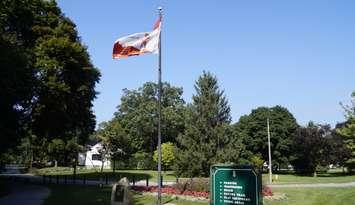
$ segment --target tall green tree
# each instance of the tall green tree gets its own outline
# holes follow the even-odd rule
[[[102,147],[100,151],[102,160],[106,159],[110,159],[113,163],[113,170],[115,170],[115,162],[118,160],[123,159],[127,160],[127,155],[131,153],[128,135],[121,125],[119,121],[115,120],[110,120],[112,121],[100,123],[98,130],[94,134],[95,138],[101,142]]]
[[[351,103],[350,105],[346,105],[342,104],[342,106],[344,109],[345,113],[346,121],[341,127],[337,129],[337,133],[341,136],[343,137],[344,141],[351,153],[349,158],[345,164],[347,167],[349,171],[355,171],[355,91],[353,91],[351,97]]]
[[[58,163],[63,164],[65,161],[65,156],[66,152],[65,147],[65,143],[63,140],[59,139],[54,139],[49,143],[48,147],[48,151],[49,155],[51,158],[55,163],[55,167],[57,167]]]
[[[9,148],[15,147],[19,142],[21,137],[26,136],[26,124],[30,118],[29,114],[34,93],[35,84],[35,79],[34,75],[35,71],[32,59],[33,54],[32,49],[35,42],[33,35],[32,26],[34,22],[34,12],[32,8],[34,1],[6,0],[0,1],[0,55],[0,110],[0,133],[1,137],[0,152],[3,153]]]
[[[255,155],[261,155],[262,160],[268,161],[267,119],[269,118],[270,122],[271,147],[272,153],[272,164],[277,166],[277,167],[289,165],[291,156],[293,154],[291,150],[293,138],[298,127],[296,120],[292,114],[285,108],[280,106],[270,107],[260,107],[252,110],[251,114],[242,116],[234,126],[235,132],[239,133],[243,139],[243,142],[246,146],[247,151]]]
[[[99,80],[100,75],[97,69],[93,68],[85,47],[80,43],[79,38],[76,33],[75,26],[68,18],[58,18],[58,23],[52,29],[53,32],[38,39],[38,44],[35,48],[36,66],[38,70],[37,77],[39,84],[38,92],[36,98],[37,100],[33,107],[33,130],[36,135],[52,139],[59,136],[69,141],[73,136],[78,137],[79,143],[84,143],[90,134],[94,131],[95,125],[95,117],[92,110],[92,102],[96,96],[95,85]]]
[[[331,164],[343,167],[343,172],[347,161],[351,156],[351,150],[346,146],[345,141],[343,137],[337,133],[337,129],[338,129],[344,126],[344,124],[342,123],[338,123],[335,129],[333,129],[331,134],[326,136],[327,143],[328,147],[325,148],[329,151],[327,151],[328,159],[329,164]]]
[[[216,163],[237,162],[239,158],[242,145],[238,138],[235,137],[229,125],[231,121],[230,110],[224,91],[219,88],[217,78],[208,72],[204,72],[195,83],[196,94],[193,97],[193,101],[185,113],[185,132],[178,137],[178,148],[176,153],[175,170],[178,175],[193,177],[194,176],[208,176],[209,172],[210,166]]]
[[[149,153],[152,155],[157,146],[157,127],[158,123],[157,106],[157,84],[151,82],[147,82],[141,87],[135,90],[129,90],[125,89],[122,97],[121,98],[121,103],[118,107],[118,110],[115,114],[115,120],[118,120],[129,136],[133,153],[140,151]],[[184,129],[183,114],[185,108],[182,96],[183,91],[182,88],[172,86],[167,83],[163,83],[162,88],[162,119],[161,123],[162,138],[162,142],[175,142],[177,137],[182,131]]]
[[[93,67],[85,46],[81,42],[73,22],[62,13],[55,1],[35,0],[2,0],[0,4],[0,49],[8,51],[0,53],[1,76],[0,81],[0,110],[2,114],[0,118],[0,130],[3,141],[0,146],[1,150],[11,147],[17,144],[16,138],[32,134],[47,141],[58,138],[66,142],[82,144],[95,129],[95,117],[92,111],[92,102],[96,96],[95,85],[99,82],[100,74],[98,70]]]

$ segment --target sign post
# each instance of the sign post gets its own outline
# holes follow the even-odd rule
[[[261,181],[261,175],[257,172],[250,166],[223,165],[212,165],[210,172],[211,189],[210,193],[211,193],[210,205],[263,205],[261,190],[262,186]]]

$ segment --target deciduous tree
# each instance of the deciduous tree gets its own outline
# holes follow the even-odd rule
[[[342,104],[342,108],[343,107],[345,112],[346,122],[341,127],[337,129],[337,133],[343,137],[344,141],[351,153],[349,158],[346,163],[346,167],[347,166],[349,171],[355,171],[355,91],[354,91],[351,96],[352,97],[350,105],[346,105]]]
[[[149,82],[136,90],[131,90],[125,89],[122,97],[121,98],[121,103],[118,107],[118,110],[115,114],[115,120],[119,121],[122,126],[130,137],[131,144],[133,153],[138,151],[150,153],[152,155],[157,146],[157,127],[158,123],[157,108],[157,84]],[[175,142],[178,135],[181,133],[184,128],[183,113],[185,108],[184,105],[184,101],[182,98],[182,88],[172,86],[167,83],[163,83],[162,90],[162,119],[161,121],[162,125],[161,129],[162,133],[162,142]]]
[[[255,155],[261,155],[262,160],[268,161],[267,119],[269,118],[270,122],[270,127],[271,145],[273,165],[276,165],[277,167],[289,165],[292,154],[291,148],[292,146],[292,141],[298,126],[295,118],[286,108],[279,106],[269,108],[267,107],[260,107],[252,110],[251,114],[242,116],[234,126],[235,132],[240,134],[243,139],[243,143],[246,145],[246,149],[251,153]]]
[[[100,73],[91,63],[86,48],[81,42],[73,22],[62,13],[55,1],[33,0],[2,0],[0,4],[0,49],[7,52],[0,52],[0,110],[1,114],[0,121],[0,132],[3,140],[0,146],[1,154],[6,149],[17,145],[20,137],[25,137],[30,133],[45,141],[50,141],[57,138],[67,143],[74,138],[76,143],[83,144],[95,128],[95,117],[92,111],[92,102],[96,96],[95,86],[100,77]]]
[[[328,166],[330,158],[329,157],[329,141],[327,140],[327,136],[331,135],[331,130],[329,125],[317,125],[312,122],[310,122],[307,127],[299,127],[294,138],[291,150],[294,154],[291,160],[291,162],[294,167],[296,171],[304,173],[313,173],[315,177],[317,169],[321,166]]]
[[[161,161],[162,163],[163,168],[166,170],[172,166],[174,162],[175,158],[175,148],[174,144],[170,142],[166,142],[161,145],[162,157]],[[158,162],[158,153],[157,149],[154,153],[153,158],[155,162]]]

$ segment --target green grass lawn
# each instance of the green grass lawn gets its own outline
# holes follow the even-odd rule
[[[278,174],[278,180],[274,181],[273,184],[308,183],[334,183],[355,182],[355,175],[347,175],[343,173],[339,170],[335,171],[331,170],[330,172],[326,173],[320,174],[316,177],[310,176],[305,176],[290,174]],[[110,180],[117,180],[123,177],[128,177],[131,181],[134,178],[135,181],[148,179],[155,182],[157,181],[157,171],[147,170],[116,170],[114,174],[111,169],[105,169],[103,174],[108,175]],[[35,172],[39,175],[66,175],[71,178],[74,169],[66,167],[59,167],[57,168],[47,168],[39,169]],[[80,167],[77,171],[77,178],[81,179],[85,177],[89,180],[99,180],[101,175],[98,169],[80,169]],[[163,173],[163,177],[164,181],[175,181],[176,179],[173,171],[167,171]],[[268,174],[263,174],[263,182],[268,182]],[[273,175],[274,180],[276,174]]]
[[[276,201],[278,200],[265,200],[264,205],[355,205],[355,188],[353,187],[351,188],[293,188],[273,189],[274,192],[278,192],[285,193],[287,197],[287,199]]]
[[[11,190],[9,185],[7,181],[8,180],[2,179],[0,176],[0,197],[1,197],[5,196],[11,193]]]
[[[93,186],[71,185],[47,185],[51,190],[50,196],[45,200],[44,205],[72,205],[70,204],[77,205],[106,205],[110,204],[111,187],[106,186],[100,189],[98,186]]]
[[[264,205],[355,205],[355,187],[350,188],[282,188],[274,189],[274,192],[285,193],[287,198],[280,200],[265,200]],[[45,201],[45,205],[89,205],[106,205],[110,203],[111,187],[107,186],[100,188],[96,186],[68,185],[51,185],[47,186],[51,189],[51,196]],[[135,205],[153,205],[157,197],[149,195],[135,194],[134,199]],[[207,201],[196,201],[178,200],[167,197],[163,197],[163,202],[165,203],[170,202],[179,205],[206,205],[210,203]]]
[[[310,176],[306,176],[287,174],[278,174],[278,180],[273,182],[275,184],[282,184],[309,183],[338,183],[351,182],[355,182],[355,175],[345,175],[341,173],[337,172],[339,173],[330,173],[320,174],[316,177]],[[263,174],[263,182],[268,182],[268,174]],[[275,179],[275,174],[273,174],[273,178]]]
[[[134,179],[135,181],[148,179],[155,182],[157,181],[157,171],[145,170],[115,170],[115,174],[111,169],[105,169],[104,174],[108,176],[110,180],[118,180],[119,178],[126,177],[132,180]],[[50,168],[45,168],[36,170],[36,174],[41,175],[49,175],[53,176],[58,175],[64,176],[65,175],[72,177],[73,172],[73,168],[65,167],[59,167],[55,168],[54,167]],[[81,179],[85,177],[89,180],[99,180],[101,175],[100,171],[97,169],[82,169],[78,168],[77,171],[77,179]],[[162,173],[164,181],[175,181],[176,179],[172,171],[164,171]]]
[[[106,205],[110,204],[111,187],[107,186],[100,188],[97,186],[68,185],[67,185],[51,185],[47,186],[51,189],[51,194],[47,200],[45,201],[44,205],[86,205]],[[154,196],[138,194],[134,194],[134,205],[151,205],[156,201],[156,197]],[[169,197],[163,197],[163,202],[166,203],[170,202],[179,205],[188,205],[192,204],[201,205],[207,205],[209,202],[195,202],[184,200],[179,200],[173,199]]]

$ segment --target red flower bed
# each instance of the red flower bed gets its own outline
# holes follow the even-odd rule
[[[199,197],[209,198],[209,193],[207,192],[189,191],[187,190],[183,191],[183,192],[177,189],[170,186],[163,186],[161,192],[162,190],[162,193],[177,195],[182,195],[186,196]],[[133,186],[132,189],[139,192],[156,192],[158,191],[158,187],[156,186]]]
[[[164,186],[161,191],[163,193],[175,195],[182,195],[187,196],[198,197],[209,198],[209,192],[189,191],[190,190],[180,191],[180,190],[170,186]],[[156,192],[158,191],[158,187],[156,186],[134,186],[131,188],[135,191],[142,192]],[[262,195],[265,196],[273,196],[273,193],[271,188],[267,186],[263,186],[262,191]]]
[[[273,196],[273,193],[271,188],[267,186],[263,186],[262,191],[262,195],[265,196]]]

